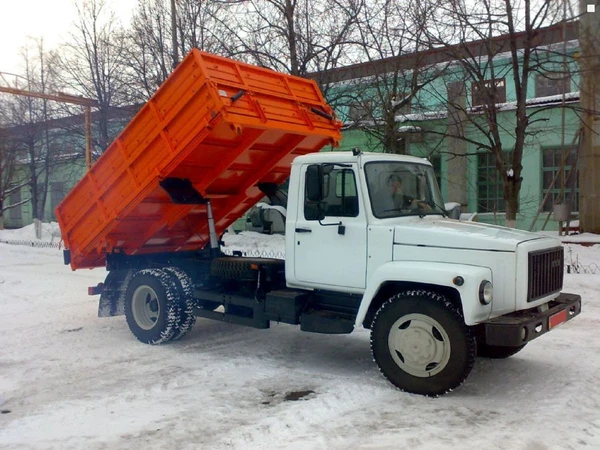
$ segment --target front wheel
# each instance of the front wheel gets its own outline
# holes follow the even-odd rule
[[[475,338],[465,324],[460,311],[446,298],[436,293],[428,291],[405,291],[391,298],[379,308],[373,321],[371,337],[371,346],[374,358],[384,376],[401,390],[412,393],[430,396],[438,396],[446,393],[457,387],[467,378],[474,364],[476,349]]]

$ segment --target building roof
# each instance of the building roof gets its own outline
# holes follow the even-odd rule
[[[22,132],[27,132],[28,127],[34,126],[38,127],[42,125],[47,125],[49,129],[67,129],[76,126],[83,126],[85,122],[84,113],[73,115],[69,115],[62,117],[55,118],[44,121],[7,126],[3,128],[0,126],[0,131],[4,131],[6,136],[17,135]],[[140,105],[133,105],[121,107],[109,107],[109,120],[125,119],[130,120],[139,109]],[[96,110],[91,112],[91,119],[92,123],[99,120],[100,111]]]
[[[331,69],[326,71],[307,74],[306,78],[317,79],[327,84],[351,80],[395,71],[399,67],[411,68],[416,66],[421,67],[457,60],[457,53],[468,51],[464,56],[487,56],[489,52],[488,47],[490,42],[495,46],[493,54],[497,54],[510,51],[510,35],[500,35],[487,40],[479,40],[466,43],[445,46],[373,61],[369,61]],[[561,23],[535,30],[532,46],[546,46],[560,42],[578,39],[579,21]],[[526,32],[515,33],[517,44],[517,50],[525,47],[527,36]]]

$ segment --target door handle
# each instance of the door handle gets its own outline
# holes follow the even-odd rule
[[[303,228],[297,228],[294,230],[298,233],[311,233],[312,231],[311,229]]]

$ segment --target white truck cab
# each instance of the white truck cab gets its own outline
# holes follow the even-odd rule
[[[478,341],[480,355],[504,358],[523,348],[527,342],[580,312],[580,297],[572,294],[560,294],[563,278],[563,249],[559,240],[538,234],[473,222],[462,222],[448,218],[431,163],[424,159],[401,155],[330,152],[298,157],[292,164],[286,230],[286,281],[289,288],[341,292],[361,296],[354,326],[373,328],[374,342],[379,332],[386,348],[373,352],[385,375],[400,387],[415,386],[415,381],[393,376],[399,366],[414,377],[429,378],[439,373],[445,338],[441,321],[424,313],[431,305],[447,307]],[[404,303],[413,305],[422,302],[423,308],[418,307],[377,329],[377,322],[387,310]],[[418,388],[418,393],[432,393],[426,388]],[[397,191],[397,180],[401,180],[402,193]],[[394,326],[399,326],[400,332],[392,333]],[[466,353],[476,351],[466,345]]]
[[[354,155],[348,152],[329,152],[298,157],[293,163],[292,171],[286,228],[286,279],[289,287],[309,289],[328,289],[364,295],[356,322],[357,326],[362,324],[370,301],[385,282],[404,281],[439,285],[455,289],[460,293],[466,324],[470,325],[514,311],[540,306],[557,297],[562,286],[561,242],[557,239],[524,231],[474,222],[463,222],[447,218],[439,188],[431,165],[426,159],[410,156],[375,153]],[[546,277],[554,281],[545,285],[547,292],[537,291],[534,299],[528,298],[527,255],[550,248],[555,257]],[[404,195],[411,198],[415,206],[377,210],[384,197],[392,197],[387,185],[389,178],[398,176],[403,180]],[[322,199],[311,201],[308,197],[307,174],[310,167],[324,167]],[[494,300],[486,303],[479,301],[480,285],[488,281],[486,292]],[[456,276],[462,276],[463,283],[458,285],[453,281]],[[319,208],[321,215],[311,214]]]

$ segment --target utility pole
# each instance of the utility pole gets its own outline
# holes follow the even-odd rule
[[[579,176],[580,186],[579,205],[580,231],[600,234],[600,179],[598,175],[600,171],[600,69],[600,1],[596,0],[580,0],[579,43],[581,51],[580,60],[580,102],[583,110],[582,119],[583,132],[579,158]]]
[[[177,38],[177,25],[176,4],[176,0],[171,0],[171,25],[172,39],[173,55],[172,53],[173,61],[173,69],[175,69],[179,63],[178,45]]]

